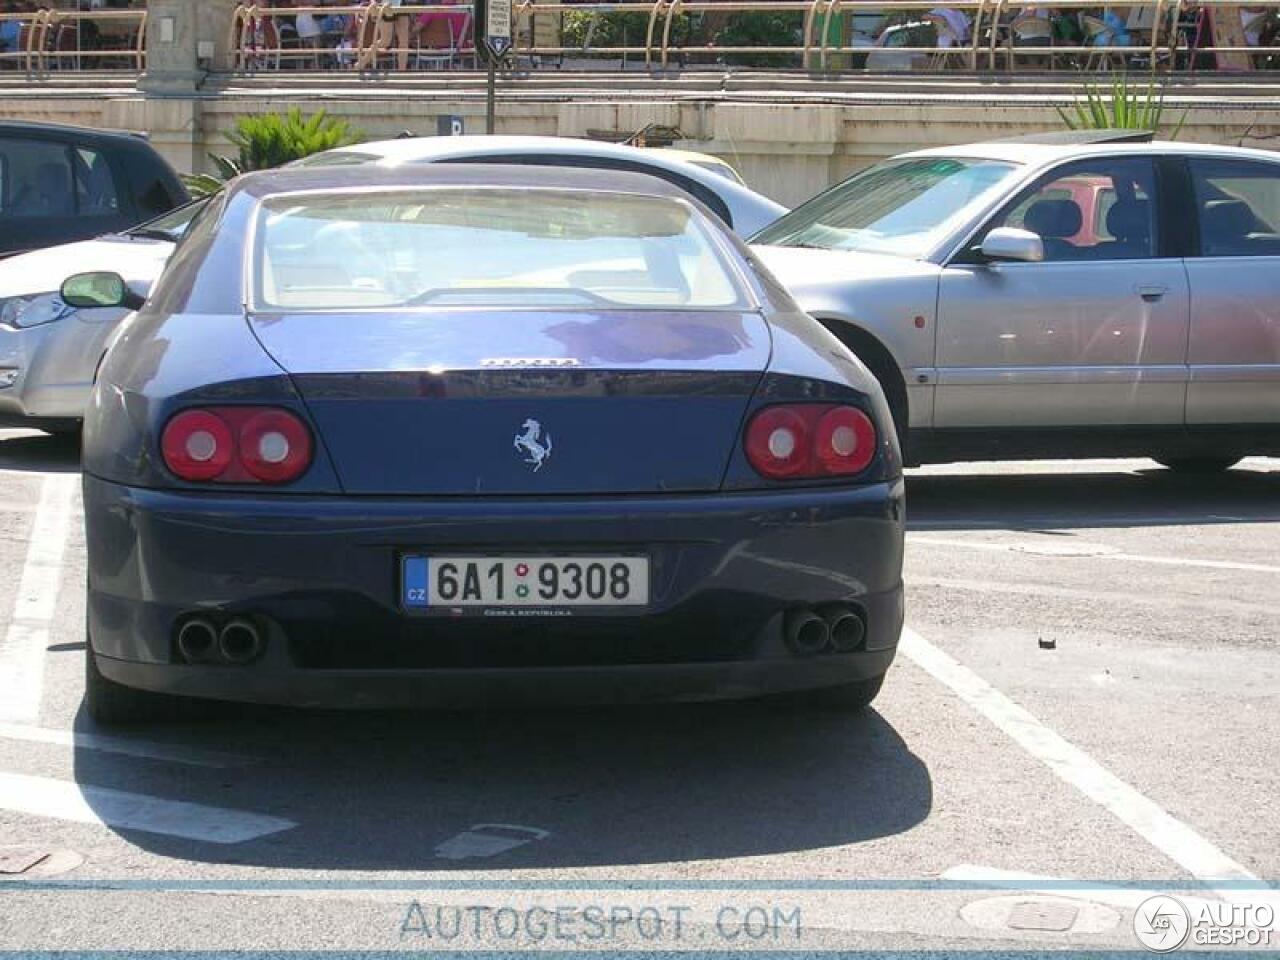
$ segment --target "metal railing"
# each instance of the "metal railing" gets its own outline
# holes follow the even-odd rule
[[[464,3],[443,5],[427,3],[393,6],[384,2],[349,6],[298,6],[280,7],[251,3],[238,5],[233,14],[228,43],[234,70],[278,69],[290,61],[353,67],[362,70],[374,70],[391,57],[418,64],[425,59],[441,66],[475,59],[473,38],[474,4]],[[316,38],[304,38],[294,34],[287,43],[282,26],[286,18],[301,15],[350,18],[341,34],[329,33]],[[418,30],[397,31],[397,23],[409,25],[423,15],[445,16],[449,32],[446,46],[430,46],[419,43],[398,43],[403,38],[413,39]],[[453,22],[460,17],[461,21],[456,29]]]
[[[1249,70],[1261,65],[1280,66],[1280,6],[1258,15],[1266,27],[1251,30],[1242,23],[1240,10],[1256,10],[1258,0],[1135,0],[1119,8],[1144,23],[1141,28],[1116,28],[1102,19],[1106,7],[1095,0],[876,0],[618,0],[565,4],[545,0],[515,0],[515,58],[530,66],[574,60],[640,60],[648,71],[728,67],[753,60],[820,73],[838,73],[853,69],[940,70],[954,67],[975,72],[1033,66],[1049,70],[1126,68]],[[384,2],[341,5],[286,6],[246,2],[233,9],[221,68],[246,72],[268,69],[414,69],[476,66],[473,3],[444,4],[437,0],[396,7]],[[55,70],[114,67],[142,71],[146,64],[147,13],[146,9],[77,11],[50,9],[0,16],[0,23],[18,23],[17,43],[0,54],[0,67],[15,66],[34,74]],[[697,27],[711,17],[723,26],[738,15],[762,13],[794,18],[794,29],[775,43],[725,43]],[[344,31],[303,38],[285,28],[298,14],[344,18]],[[596,25],[628,13],[630,32],[613,30],[612,42],[592,43]],[[1048,14],[1073,20],[1084,36],[1071,41],[1058,40]],[[420,17],[441,17],[433,36],[417,28]],[[850,23],[877,22],[875,37],[853,32]],[[574,21],[580,41],[566,42],[563,26]],[[947,13],[963,15],[965,25],[959,32]],[[1261,30],[1266,46],[1247,42]]]
[[[1280,45],[1256,46],[1242,42],[1201,43],[1210,11],[1218,11],[1215,36],[1234,36],[1231,18],[1257,0],[1135,0],[1121,9],[1141,12],[1142,28],[1118,27],[1102,19],[1106,7],[1095,0],[1049,0],[1035,5],[1022,0],[620,0],[565,4],[543,0],[517,0],[515,55],[531,65],[573,57],[641,59],[647,69],[661,71],[707,63],[723,68],[725,57],[790,58],[794,67],[826,73],[855,69],[854,62],[905,61],[906,68],[941,69],[956,66],[972,71],[1010,69],[1032,61],[1049,69],[1109,69],[1141,64],[1152,69],[1192,68],[1207,56],[1235,56],[1235,69],[1250,69],[1255,58],[1280,57]],[[401,42],[407,34],[390,26],[426,14],[472,14],[472,4],[392,6],[385,2],[364,5],[295,7],[243,4],[236,9],[229,45],[237,71],[277,67],[293,61],[376,70],[392,65],[407,66],[426,55],[436,67],[474,62],[473,44],[455,45],[446,59],[439,49]],[[798,28],[792,41],[775,44],[727,44],[689,39],[695,32],[678,27],[700,17],[728,18],[747,13],[794,14]],[[300,13],[350,17],[346,44],[338,54],[281,42],[277,19]],[[645,28],[608,45],[592,45],[590,26],[582,44],[566,43],[561,35],[566,16],[589,17],[592,23],[618,14],[634,14]],[[848,21],[875,16],[887,27],[875,42],[861,36],[855,43]],[[1047,12],[1074,19],[1081,36],[1075,41],[1056,40]],[[880,46],[896,28],[919,30],[932,42]],[[540,41],[536,21],[555,23],[556,42]],[[944,13],[961,13],[968,21],[961,37]],[[1140,29],[1142,40],[1121,38]]]
[[[0,14],[0,23],[16,23],[18,27],[15,49],[0,52],[0,67],[14,65],[31,73],[42,73],[52,69],[117,68],[140,71],[145,70],[147,10],[143,9],[80,11],[44,9],[32,12]]]

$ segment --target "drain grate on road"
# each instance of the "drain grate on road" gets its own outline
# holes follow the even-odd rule
[[[1052,938],[1056,935],[1104,934],[1117,928],[1121,921],[1120,913],[1106,905],[1092,900],[1025,893],[989,897],[970,902],[960,909],[960,916],[964,921],[977,928],[1007,935],[1020,935],[1030,939]]]
[[[1023,901],[1011,906],[1006,924],[1012,929],[1054,932],[1067,932],[1073,928],[1080,913],[1079,907],[1069,903],[1039,900],[1041,901]]]

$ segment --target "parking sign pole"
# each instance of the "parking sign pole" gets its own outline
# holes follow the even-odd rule
[[[487,135],[493,135],[495,131],[496,117],[496,61],[489,56],[487,68],[486,109],[485,131]]]
[[[512,48],[512,0],[482,0],[484,32],[483,33],[487,64],[486,110],[486,134],[494,134],[496,125],[496,73],[498,65]]]

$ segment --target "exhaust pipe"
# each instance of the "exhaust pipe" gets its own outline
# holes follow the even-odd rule
[[[230,664],[241,665],[249,663],[261,654],[264,644],[260,631],[254,622],[245,618],[236,618],[229,621],[223,628],[218,638],[218,650],[223,660]]]
[[[830,633],[827,623],[812,611],[801,609],[789,612],[786,617],[784,627],[785,641],[794,653],[803,656],[819,654],[826,649],[830,640]]]
[[[216,655],[218,644],[218,634],[212,622],[204,617],[194,617],[187,620],[180,628],[177,635],[177,645],[179,653],[188,663],[202,663],[210,660]]]
[[[832,647],[838,652],[853,652],[863,645],[866,633],[866,626],[863,618],[849,608],[837,607],[824,612],[824,618],[829,630]]]

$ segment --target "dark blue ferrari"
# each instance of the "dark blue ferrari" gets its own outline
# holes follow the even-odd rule
[[[145,304],[114,274],[80,274],[65,283],[67,303],[140,307],[102,363],[84,429],[84,491],[88,546],[87,708],[104,724],[157,716],[184,697],[337,707],[695,700],[781,693],[856,708],[872,701],[893,658],[902,624],[903,477],[890,414],[875,380],[838,341],[805,315],[716,217],[674,187],[642,175],[479,165],[385,170],[339,167],[254,174],[235,181],[193,224]]]

